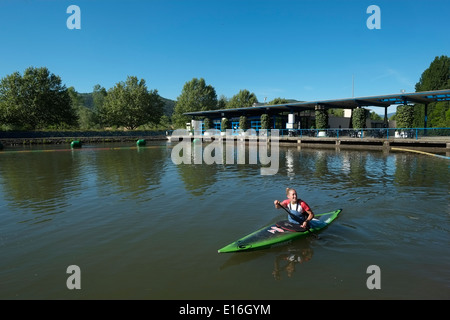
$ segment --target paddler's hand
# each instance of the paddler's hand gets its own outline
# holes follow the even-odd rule
[[[277,207],[277,210],[280,206],[281,205],[279,200],[275,200],[274,203],[276,209]]]
[[[306,229],[307,227],[307,221],[304,221],[301,226],[302,228]]]

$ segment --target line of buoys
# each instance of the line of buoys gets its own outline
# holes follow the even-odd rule
[[[405,149],[403,148],[391,147],[391,150],[402,151],[413,152],[428,155],[442,158],[450,160],[450,157],[445,156],[431,153],[426,152],[417,150]]]
[[[77,140],[73,141],[71,143],[71,148],[81,148],[82,146],[82,142]]]
[[[137,139],[136,145],[139,146],[145,146],[146,144],[146,140],[144,139],[139,139],[138,141]]]

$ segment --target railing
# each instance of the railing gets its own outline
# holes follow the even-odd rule
[[[30,138],[71,137],[110,137],[145,136],[163,136],[168,134],[168,131],[145,131],[141,130],[119,131],[99,130],[95,131],[84,131],[81,130],[77,131],[0,131],[0,138],[8,139],[9,138]]]
[[[301,137],[299,138],[307,137],[353,138],[361,138],[359,139],[368,138],[389,139],[391,138],[406,139],[406,138],[419,140],[419,138],[430,137],[450,137],[450,128],[374,128],[356,129],[342,128],[337,129],[280,129],[280,136],[289,137]]]
[[[346,128],[324,129],[278,129],[279,135],[281,137],[291,137],[306,138],[310,137],[319,138],[354,138],[365,139],[369,138],[386,139],[413,139],[417,140],[422,138],[431,137],[443,137],[450,138],[450,128],[372,128],[358,129]],[[260,131],[264,131],[261,129],[250,129],[245,131],[244,130],[245,135],[261,135]],[[227,135],[239,135],[243,132],[239,130],[228,129],[227,131]],[[220,131],[216,129],[217,130],[209,130],[208,135],[221,135]],[[171,136],[172,134],[172,130],[166,131],[166,135]],[[270,136],[271,129],[265,130],[268,136]],[[204,136],[205,132],[202,130],[197,133]],[[192,130],[190,134],[196,134]]]

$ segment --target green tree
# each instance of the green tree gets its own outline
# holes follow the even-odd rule
[[[414,117],[414,106],[410,105],[402,105],[397,107],[396,116],[396,127],[399,128],[411,128],[413,127]]]
[[[344,110],[342,109],[338,109],[330,108],[332,109],[328,109],[328,114],[331,115],[332,115],[336,117],[344,117]]]
[[[215,89],[211,85],[207,85],[204,79],[193,78],[191,81],[185,83],[182,92],[176,101],[172,120],[176,128],[184,128],[186,123],[189,122],[190,118],[184,115],[184,113],[191,112],[212,110],[216,110],[218,105],[217,96]]]
[[[251,107],[254,103],[258,103],[258,101],[255,94],[254,93],[250,93],[248,90],[244,89],[245,90],[240,90],[238,94],[234,95],[228,102],[226,107],[228,108],[226,109],[238,108]]]
[[[134,76],[128,76],[126,81],[117,83],[113,88],[109,89],[99,112],[103,123],[109,126],[122,126],[130,130],[133,130],[142,125],[150,123],[155,124],[159,123],[160,118],[163,114],[164,103],[156,90],[148,90],[144,79],[139,80]]]
[[[76,110],[78,121],[78,128],[85,130],[93,128],[96,124],[94,119],[94,115],[93,111],[89,108],[85,106],[85,102],[82,95],[77,92],[73,87],[69,87],[68,92],[72,103],[72,107]]]
[[[427,69],[423,72],[419,81],[415,86],[416,92],[425,91],[450,89],[450,57],[443,55],[439,57],[436,56]],[[427,127],[450,127],[450,102],[446,101],[447,102],[441,102],[429,103],[427,113],[428,114],[427,123]],[[425,106],[419,104],[415,106],[414,113],[414,120],[413,127],[424,127],[425,111]]]
[[[271,105],[276,105],[289,103],[289,99],[288,101],[287,99],[278,97],[274,99],[267,104]]]
[[[93,104],[93,121],[99,125],[103,125],[102,120],[106,116],[104,115],[100,115],[103,110],[103,106],[105,99],[107,95],[107,91],[105,88],[98,84],[96,84],[93,88],[92,96]]]
[[[328,114],[327,110],[321,109],[319,109],[315,111],[315,115],[316,121],[315,120],[316,128],[319,129],[326,129],[328,125]]]
[[[23,76],[16,72],[1,79],[0,84],[0,114],[2,114],[2,121],[7,124],[33,130],[39,128],[66,128],[77,124],[77,115],[72,103],[68,90],[62,83],[61,78],[52,73],[46,67],[40,68],[29,67],[25,71]]]
[[[230,129],[230,124],[228,119],[226,118],[222,118],[221,123],[221,130],[222,132],[226,132],[227,129]]]
[[[246,116],[240,116],[239,121],[239,129],[242,130],[246,130],[248,129],[247,118]]]
[[[171,124],[170,117],[166,115],[162,115],[164,116],[161,116],[159,126],[162,129],[171,129]]]
[[[353,110],[352,120],[352,124],[353,128],[358,129],[366,128],[366,120],[369,113],[370,112],[366,109],[362,108],[357,108]]]
[[[383,118],[375,112],[373,111],[371,111],[369,116],[371,120],[383,120]]]
[[[25,107],[20,101],[23,94],[23,81],[22,77],[18,71],[1,79],[0,84],[0,119],[1,123],[14,126],[21,126],[24,120],[25,114]]]
[[[270,118],[268,114],[262,114],[260,120],[261,118],[261,129],[270,129]]]
[[[204,129],[205,131],[211,129],[212,127],[212,122],[210,118],[205,118],[204,121]]]
[[[226,96],[223,95],[222,94],[218,100],[218,105],[217,109],[225,109],[228,102],[228,98],[227,100]]]

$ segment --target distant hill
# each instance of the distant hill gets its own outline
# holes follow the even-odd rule
[[[393,113],[389,113],[388,112],[387,117],[389,120],[394,114],[395,116],[396,112],[391,112]],[[380,117],[384,118],[384,113],[377,113]]]
[[[92,93],[79,93],[79,94],[83,99],[85,107],[90,108],[88,109],[93,109],[94,106]]]
[[[169,99],[161,97],[165,104],[164,109],[164,114],[168,116],[171,116],[173,113],[175,106],[176,101]]]
[[[161,98],[165,104],[164,107],[164,114],[168,116],[171,116],[173,112],[175,105],[175,101],[162,97]],[[92,109],[94,106],[93,97],[92,93],[79,93],[79,94],[83,99],[85,107]]]

